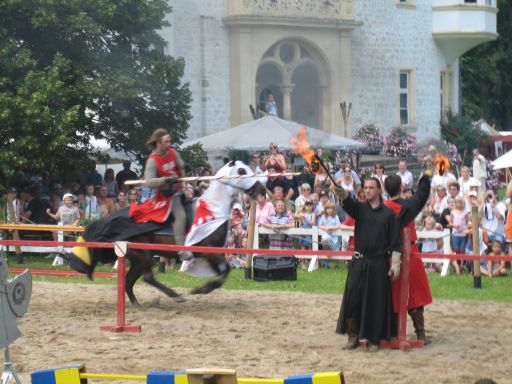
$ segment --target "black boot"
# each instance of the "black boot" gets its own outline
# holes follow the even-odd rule
[[[348,319],[347,322],[347,329],[348,339],[346,343],[342,346],[342,349],[347,350],[352,350],[357,348],[359,344],[358,334],[359,332],[359,322],[355,319]]]
[[[407,311],[411,317],[415,331],[418,340],[423,340],[425,345],[430,344],[431,340],[426,337],[424,322],[424,307],[419,307],[412,310]]]

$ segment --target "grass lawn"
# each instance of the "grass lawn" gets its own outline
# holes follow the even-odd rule
[[[344,287],[347,271],[343,264],[340,269],[322,269],[312,272],[308,272],[299,268],[297,281],[283,281],[259,282],[244,279],[244,270],[233,270],[225,285],[224,289],[245,290],[300,291],[299,292],[342,294]],[[494,278],[482,277],[482,289],[473,289],[473,277],[469,275],[451,275],[443,277],[436,273],[428,273],[433,299],[468,300],[482,300],[504,302],[512,302],[512,277]],[[172,270],[162,274],[156,274],[157,278],[162,282],[174,287],[189,288],[201,285],[204,279],[191,277],[176,270]],[[96,278],[92,283],[85,277],[56,277],[34,276],[34,281],[45,281],[71,283],[115,284],[116,280],[111,278]],[[52,261],[39,256],[30,255],[25,257],[25,267],[35,269],[58,269],[65,270],[69,267],[51,267]],[[9,256],[9,267],[23,267],[15,264],[14,256]],[[98,266],[97,270],[112,272],[111,266]]]

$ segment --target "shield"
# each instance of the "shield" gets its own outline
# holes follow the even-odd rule
[[[0,254],[0,284],[7,282],[8,276],[8,266],[6,261],[3,256],[3,254],[4,253]]]
[[[6,284],[6,292],[10,308],[17,317],[23,317],[27,310],[30,301],[32,289],[32,274],[30,270],[26,269],[24,272],[17,276]]]

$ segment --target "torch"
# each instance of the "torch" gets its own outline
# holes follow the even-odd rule
[[[439,175],[442,176],[450,169],[450,164],[449,159],[445,156],[439,153],[438,153],[435,158],[435,165]]]
[[[295,154],[298,154],[302,156],[308,164],[311,172],[317,174],[320,170],[322,167],[335,186],[336,181],[330,172],[328,168],[317,153],[311,148],[309,143],[306,137],[306,131],[305,127],[301,127],[297,136],[293,137],[291,141],[292,152]]]

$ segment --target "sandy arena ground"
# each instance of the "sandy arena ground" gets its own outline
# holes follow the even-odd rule
[[[512,383],[512,346],[512,305],[486,302],[438,301],[428,307],[426,313],[427,329],[434,343],[423,349],[407,352],[384,350],[374,353],[340,350],[345,338],[334,333],[341,298],[337,295],[219,290],[207,296],[191,296],[184,290],[178,290],[187,295],[187,302],[177,303],[146,285],[137,285],[136,292],[144,308],[127,310],[127,323],[142,325],[142,334],[116,334],[99,331],[100,325],[114,324],[116,320],[115,307],[115,286],[44,283],[36,281],[28,313],[18,323],[23,336],[11,346],[11,357],[24,383],[29,383],[29,373],[38,369],[78,364],[85,364],[89,372],[144,374],[152,370],[182,370],[195,367],[216,367],[236,369],[239,377],[283,377],[287,375],[317,371],[344,370],[347,384],[368,383],[472,383],[478,378],[491,377],[499,383]]]

